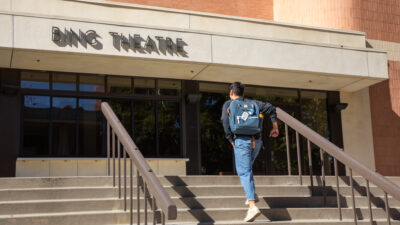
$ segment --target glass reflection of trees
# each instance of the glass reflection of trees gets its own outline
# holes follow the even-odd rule
[[[301,111],[301,116],[302,122],[315,131],[324,137],[329,139],[328,117],[327,106],[327,96],[326,92],[314,91],[302,91],[301,94],[302,98]],[[312,153],[313,171],[314,174],[321,174],[321,164],[319,148],[313,144],[311,144]],[[333,160],[326,154],[324,155],[325,165],[325,172],[328,176],[333,174]],[[303,149],[307,149],[307,143],[304,137],[302,140],[302,145]],[[305,154],[305,159],[306,157],[308,163],[308,154]],[[308,167],[304,168],[308,173],[309,171]]]
[[[221,110],[224,103],[228,98],[227,93],[218,93],[202,92],[202,96],[200,104],[201,145],[202,159],[202,174],[217,174],[221,173],[228,174],[233,174],[233,148],[225,138],[223,129],[220,118],[221,114]],[[223,91],[227,91],[227,89],[222,89]]]

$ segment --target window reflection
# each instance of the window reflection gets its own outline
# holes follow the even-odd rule
[[[156,150],[156,133],[155,106],[154,101],[134,101],[134,140],[138,147],[141,151],[144,156],[150,156],[154,157],[157,155]]]
[[[223,127],[220,120],[222,107],[225,101],[229,98],[228,92],[229,84],[223,84],[200,82],[200,89],[202,96],[200,103],[200,128],[202,167],[202,173],[210,175],[219,174],[233,174],[233,162],[232,147],[226,139],[225,139]]]
[[[181,81],[179,80],[158,80],[158,95],[179,95],[181,91]]]
[[[107,88],[108,92],[114,94],[131,94],[132,92],[132,85],[131,78],[129,77],[113,77],[109,76],[107,82],[108,87]]]
[[[73,74],[55,73],[54,73],[52,78],[53,86],[52,85],[53,90],[59,90],[72,91],[76,91],[76,82],[77,76]]]
[[[102,137],[103,133],[102,126],[101,100],[99,99],[79,99],[79,146],[79,155],[86,156],[98,156],[102,155]]]
[[[104,93],[104,76],[85,75],[81,75],[79,78],[79,91],[84,92],[93,92]]]
[[[327,93],[318,91],[301,91],[302,100],[301,111],[301,118],[302,122],[324,137],[329,138],[328,118],[327,105]],[[314,168],[314,174],[320,174],[321,168],[321,161],[320,159],[319,148],[313,144],[311,144],[313,161],[316,162]],[[325,172],[330,175],[333,174],[333,160],[325,153]],[[306,143],[307,142],[303,141],[303,149],[307,148],[306,147]]]
[[[49,155],[49,128],[50,120],[49,122],[50,108],[50,97],[46,96],[38,96],[28,95],[24,97],[24,104],[23,113],[24,117],[23,121],[24,125],[23,130],[23,151],[25,155]]]
[[[21,88],[34,89],[38,89],[49,90],[50,86],[49,81],[49,73],[45,72],[29,71],[22,71],[21,74]]]
[[[178,102],[158,101],[158,119],[159,141],[159,148],[160,156],[169,157],[180,156],[180,130],[181,126],[180,121],[180,112],[179,108],[180,104]]]
[[[256,99],[262,101],[281,103],[298,103],[299,101],[298,91],[293,89],[270,88],[266,87],[260,87],[248,86],[245,90],[245,96],[252,99]]]
[[[75,155],[76,151],[76,106],[77,100],[76,98],[72,98],[54,97],[52,101],[52,128],[52,154],[60,156]]]
[[[129,100],[111,100],[109,103],[114,112],[117,116],[120,121],[125,128],[128,133],[131,134],[131,101]]]
[[[301,109],[302,111],[302,121],[308,126],[314,130],[321,135],[328,138],[328,124],[327,101],[327,96],[326,92],[312,91],[301,91],[302,101]]]
[[[154,79],[136,78],[134,80],[134,93],[136,94],[140,94],[153,95],[155,92],[155,81]]]

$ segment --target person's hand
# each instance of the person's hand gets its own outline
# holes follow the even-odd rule
[[[234,149],[235,146],[234,143],[235,142],[231,142],[231,143]]]
[[[279,129],[277,128],[272,128],[270,132],[270,136],[269,134],[270,137],[275,137],[273,138],[278,137],[279,133]]]
[[[278,124],[277,122],[273,122],[273,127],[271,131],[270,130],[270,135],[268,136],[273,137],[274,137],[274,138],[278,136],[279,134]]]

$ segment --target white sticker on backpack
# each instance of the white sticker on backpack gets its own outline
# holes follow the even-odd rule
[[[242,116],[241,117],[242,120],[246,121],[248,118],[249,114],[247,112],[243,112]]]

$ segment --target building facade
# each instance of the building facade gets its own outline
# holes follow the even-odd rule
[[[1,73],[0,118],[2,126],[0,137],[1,176],[93,175],[105,173],[105,122],[99,107],[101,101],[108,101],[144,155],[158,174],[234,174],[232,150],[225,138],[219,117],[222,104],[227,98],[229,83],[235,81],[246,83],[246,96],[270,102],[288,112],[368,166],[385,175],[400,175],[398,140],[400,126],[396,60],[399,62],[395,31],[399,28],[399,3],[391,0],[392,6],[379,3],[376,7],[355,1],[298,1],[229,1],[175,1],[35,0],[0,0],[0,61]],[[286,155],[283,135],[276,139],[271,139],[264,135],[264,147],[255,165],[255,173],[266,175],[282,175],[287,173]],[[372,16],[363,7],[391,9],[392,15],[383,18]],[[385,32],[370,24],[368,17],[382,24],[396,24]],[[301,159],[305,172],[307,158],[305,153]],[[315,165],[313,169],[317,174],[321,165]],[[302,150],[306,150],[306,141],[302,140]],[[297,164],[293,148],[293,166]],[[269,128],[270,122],[266,120],[263,127]],[[347,109],[343,109],[343,103],[348,103]],[[332,167],[327,163],[328,174]]]

